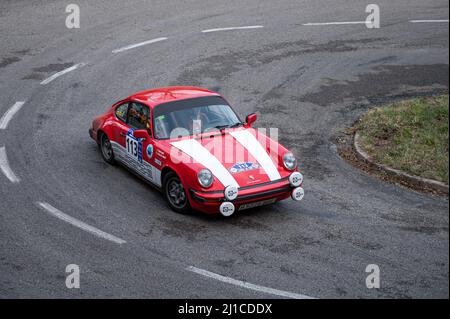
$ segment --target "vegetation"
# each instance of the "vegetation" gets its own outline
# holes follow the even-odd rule
[[[411,174],[444,182],[448,184],[449,158],[449,95],[433,97],[420,98],[399,102],[388,106],[376,108],[365,114],[357,125],[357,129],[360,134],[360,146],[376,161]]]

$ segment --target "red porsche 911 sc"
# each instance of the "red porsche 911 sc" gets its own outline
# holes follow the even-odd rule
[[[290,197],[296,201],[302,200],[304,195],[303,176],[297,169],[297,161],[292,153],[272,139],[252,127],[256,119],[256,114],[249,114],[243,123],[224,98],[219,94],[205,89],[193,87],[168,87],[139,92],[114,104],[106,113],[95,118],[89,131],[91,137],[98,143],[103,158],[108,164],[120,163],[154,186],[161,190],[171,209],[177,212],[186,213],[192,209],[208,213],[220,213],[225,216],[230,216],[237,211],[273,203]]]

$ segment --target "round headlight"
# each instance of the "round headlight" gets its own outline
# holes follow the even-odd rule
[[[198,174],[198,180],[201,186],[205,188],[207,188],[211,186],[213,182],[214,179],[212,174],[210,170],[206,169],[202,169]]]
[[[295,157],[292,153],[288,152],[283,157],[283,163],[286,169],[290,170],[294,170],[296,168],[297,164],[296,158]]]

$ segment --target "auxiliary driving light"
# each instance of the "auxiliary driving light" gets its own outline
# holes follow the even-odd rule
[[[223,216],[227,217],[231,216],[234,212],[235,211],[235,207],[233,203],[229,202],[223,202],[220,206],[220,212]]]
[[[304,189],[301,187],[297,187],[293,189],[291,195],[292,199],[296,201],[301,201],[303,199],[304,195]]]
[[[299,172],[293,172],[289,177],[289,181],[291,186],[296,187],[300,186],[302,184],[303,180],[303,175]]]
[[[232,185],[228,186],[227,186],[224,191],[224,195],[227,200],[231,201],[236,199],[238,195],[238,188],[235,186],[230,186]]]

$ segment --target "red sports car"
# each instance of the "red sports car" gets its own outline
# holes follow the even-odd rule
[[[297,161],[293,154],[273,139],[251,127],[256,119],[256,114],[249,114],[243,123],[224,98],[219,94],[205,89],[193,87],[167,87],[140,92],[116,103],[104,114],[95,118],[89,131],[91,137],[98,143],[103,159],[110,164],[119,162],[162,191],[170,207],[177,212],[184,213],[193,209],[207,213],[220,213],[225,216],[230,216],[236,211],[273,203],[290,197],[296,201],[301,201],[305,193],[302,187],[303,177],[297,169]]]

